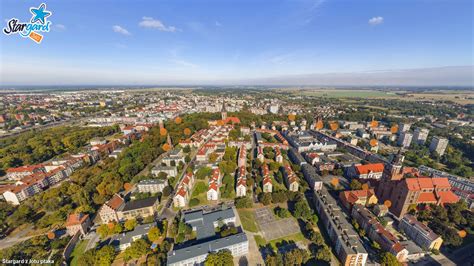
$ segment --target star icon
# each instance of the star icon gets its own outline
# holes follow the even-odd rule
[[[31,20],[31,23],[34,23],[39,20],[43,24],[45,24],[45,18],[50,16],[51,14],[51,12],[45,11],[46,5],[47,4],[43,3],[38,7],[40,8],[30,8],[30,12],[34,15],[33,16]]]

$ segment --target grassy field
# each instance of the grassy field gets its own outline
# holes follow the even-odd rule
[[[314,90],[304,90],[299,92],[299,94],[310,96],[322,97],[335,98],[378,98],[399,97],[393,93],[374,90],[330,90],[316,89]]]
[[[78,261],[80,255],[84,253],[86,247],[88,242],[87,240],[83,240],[79,242],[78,242],[75,247],[72,253],[71,254],[71,260],[70,265],[73,266],[77,265]]]
[[[239,209],[237,209],[243,229],[252,232],[258,232],[259,230],[255,220],[255,214],[253,210]]]
[[[408,101],[419,101],[423,100],[436,101],[443,101],[447,100],[464,105],[467,104],[474,104],[474,94],[472,91],[462,90],[436,90],[425,92],[419,92],[397,91],[398,94],[389,91],[385,91],[368,89],[352,89],[354,90],[346,89],[298,89],[294,90],[288,89],[283,89],[282,91],[293,93],[295,95],[302,95],[320,97],[348,99],[355,98],[361,98],[372,99],[383,98],[396,99]]]
[[[257,246],[262,247],[266,245],[266,241],[262,236],[258,235],[254,235],[254,238],[256,242]]]
[[[307,241],[303,234],[300,232],[295,234],[287,236],[267,242],[276,250],[277,249],[276,245],[281,242],[284,241],[292,241],[296,243],[297,242],[303,241]]]

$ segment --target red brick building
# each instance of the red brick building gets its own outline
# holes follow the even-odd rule
[[[456,203],[459,199],[451,190],[451,186],[446,178],[417,177],[419,178],[405,178],[401,180],[393,180],[381,183],[382,187],[378,189],[385,192],[380,199],[383,203],[386,200],[390,200],[392,204],[389,210],[393,214],[399,218],[402,218],[408,211],[411,206],[416,206],[419,204],[432,204],[441,205],[449,203]]]

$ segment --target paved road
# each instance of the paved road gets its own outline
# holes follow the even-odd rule
[[[8,236],[0,241],[0,249],[8,248],[14,245],[27,240],[36,236],[38,236],[46,234],[47,233],[32,235],[25,236],[27,233],[31,231],[31,228],[26,228],[28,229],[23,230],[17,234],[13,236]]]

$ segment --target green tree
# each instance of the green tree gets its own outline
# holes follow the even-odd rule
[[[271,193],[260,193],[258,196],[258,200],[264,205],[266,206],[272,203],[272,198]]]
[[[306,220],[310,219],[312,214],[313,214],[312,210],[310,209],[308,204],[305,199],[297,201],[294,207],[293,214],[295,217],[296,218],[301,218],[305,220]]]
[[[200,204],[200,200],[197,198],[192,198],[189,202],[189,207],[193,207],[198,205]]]
[[[381,265],[386,266],[397,266],[401,265],[398,261],[396,257],[392,254],[388,252],[383,252],[380,256],[380,261]]]
[[[206,179],[205,178],[205,177],[210,176],[212,172],[212,168],[208,167],[203,167],[199,169],[196,173],[196,178],[202,180]]]
[[[223,266],[234,265],[233,262],[233,258],[232,254],[229,250],[225,249],[217,252],[209,253],[204,262],[204,266]]]
[[[360,190],[362,189],[362,185],[358,180],[354,179],[352,179],[350,185],[351,190]]]
[[[323,261],[330,262],[331,260],[331,251],[329,247],[325,244],[319,248],[316,252],[315,257],[317,260],[321,260]]]
[[[109,228],[107,224],[102,224],[96,229],[98,230],[96,230],[99,235],[101,239],[105,239],[109,234]]]
[[[95,255],[95,265],[111,265],[115,257],[115,250],[113,246],[107,245],[97,251]]]
[[[136,228],[134,227],[137,226],[137,220],[133,219],[130,219],[125,222],[124,226],[127,231],[131,231]]]
[[[248,197],[240,197],[235,199],[235,204],[236,208],[252,208],[253,204],[252,199]]]
[[[148,234],[148,238],[151,242],[155,242],[156,241],[160,238],[161,234],[160,230],[157,226],[153,227],[149,230]]]
[[[149,243],[144,239],[139,239],[137,240],[132,242],[130,247],[127,248],[124,252],[124,260],[128,262],[129,261],[133,259],[137,259],[146,254],[149,249]]]

